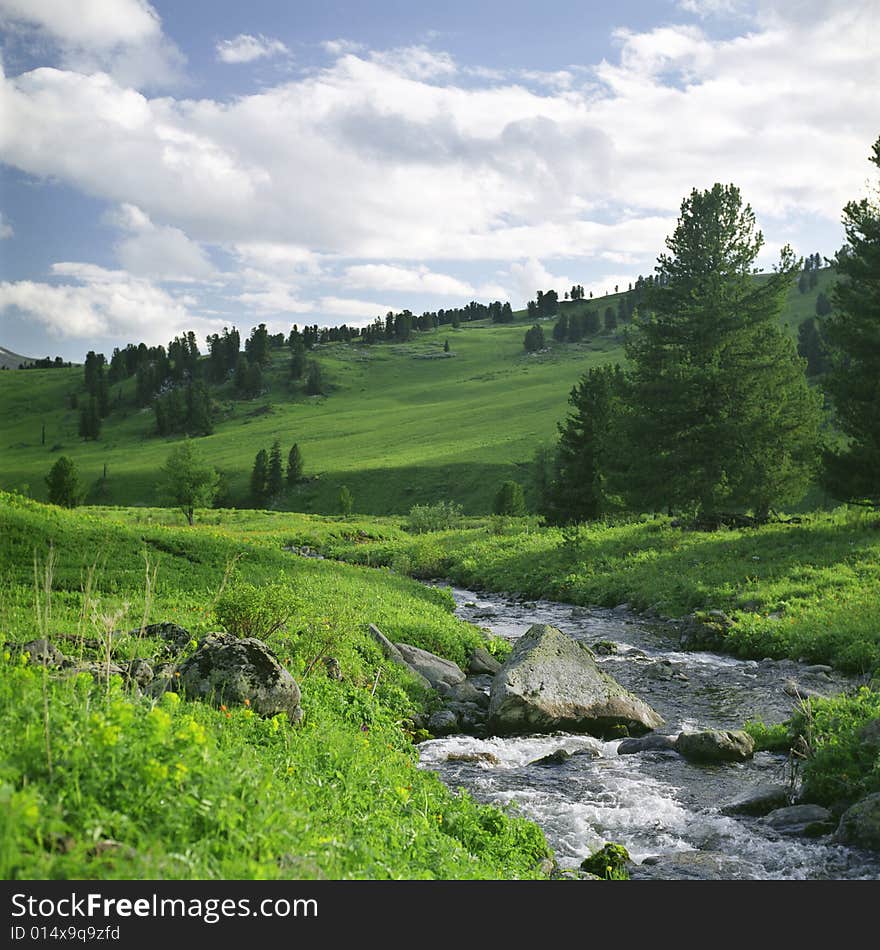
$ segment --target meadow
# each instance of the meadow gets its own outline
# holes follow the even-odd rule
[[[0,874],[6,879],[545,878],[547,847],[540,829],[513,814],[477,804],[418,768],[412,717],[431,707],[431,699],[401,670],[385,662],[366,630],[374,622],[393,640],[402,639],[463,661],[468,647],[484,642],[480,632],[454,618],[449,594],[394,574],[296,556],[257,538],[245,542],[212,526],[125,525],[94,512],[53,509],[11,494],[0,496],[0,626],[6,638],[0,680]],[[196,637],[218,627],[216,606],[222,594],[255,587],[289,597],[290,618],[269,643],[300,682],[305,720],[294,731],[283,715],[264,720],[243,707],[228,709],[181,701],[176,693],[138,695],[124,688],[119,676],[59,675],[32,663],[15,645],[46,634],[69,655],[114,663],[154,653],[158,644],[141,632],[149,621],[173,620]],[[314,658],[331,654],[338,659],[343,680],[328,678]]]
[[[307,396],[287,379],[288,352],[276,351],[265,375],[267,392],[251,400],[235,399],[231,383],[214,389],[217,417],[214,434],[198,439],[199,448],[224,477],[223,507],[249,506],[249,479],[256,453],[279,438],[284,455],[295,441],[304,453],[306,479],[277,502],[280,509],[331,514],[339,511],[339,490],[345,484],[353,494],[355,511],[371,515],[404,514],[413,506],[449,498],[470,514],[486,513],[502,481],[513,478],[529,488],[535,450],[556,443],[558,423],[567,415],[569,390],[590,367],[623,359],[622,330],[575,344],[552,343],[553,320],[543,321],[549,348],[533,355],[524,352],[525,312],[518,312],[516,324],[464,323],[414,335],[411,342],[372,345],[334,343],[318,346],[311,354],[319,360],[327,386],[326,396]],[[122,400],[106,420],[98,442],[83,441],[78,435],[78,410],[70,407],[70,396],[84,393],[82,368],[0,372],[0,489],[16,490],[45,501],[45,477],[58,455],[67,454],[77,466],[88,505],[161,505],[156,475],[179,437],[156,436],[154,412],[133,407],[133,378],[111,389],[111,400]],[[803,295],[793,284],[781,319],[795,334],[799,321],[814,314],[817,293],[829,290],[834,272],[820,270],[816,287]],[[617,307],[618,294],[568,305],[571,309]],[[809,507],[821,504],[821,497],[810,496]]]

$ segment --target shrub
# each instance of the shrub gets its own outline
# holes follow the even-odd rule
[[[430,505],[416,505],[411,508],[405,528],[410,532],[418,534],[433,531],[452,529],[458,525],[462,516],[462,507],[454,502],[443,500]]]
[[[517,517],[526,515],[526,509],[523,490],[520,484],[512,480],[508,480],[501,485],[495,497],[493,509],[495,515],[506,515]]]
[[[237,582],[221,594],[214,607],[214,616],[227,632],[239,637],[252,637],[264,640],[284,627],[296,609],[296,599],[287,581],[280,580],[274,583],[257,586],[246,582]]]

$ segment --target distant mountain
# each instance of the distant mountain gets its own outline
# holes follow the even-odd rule
[[[21,365],[33,362],[33,358],[22,356],[0,346],[0,368],[13,369],[17,369]]]

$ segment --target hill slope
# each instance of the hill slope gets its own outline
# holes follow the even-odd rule
[[[538,445],[555,443],[557,423],[566,416],[568,392],[590,366],[624,359],[620,332],[576,344],[553,344],[540,354],[526,355],[522,343],[526,322],[503,325],[469,323],[416,334],[411,342],[400,344],[329,344],[315,349],[328,385],[326,396],[308,397],[287,381],[287,350],[277,351],[265,376],[268,391],[254,400],[236,401],[230,384],[214,392],[219,411],[213,435],[198,440],[205,455],[225,476],[225,505],[249,505],[249,478],[255,454],[279,439],[284,456],[295,441],[304,455],[306,481],[282,499],[283,508],[330,513],[337,511],[340,486],[345,485],[352,491],[356,511],[375,514],[404,513],[412,506],[449,498],[463,505],[468,514],[488,511],[500,482],[512,477],[527,484],[529,464]],[[153,411],[133,407],[133,379],[113,388],[110,400],[122,400],[105,423],[99,442],[84,442],[78,435],[79,410],[71,407],[71,396],[84,393],[82,367],[0,374],[0,488],[26,490],[36,499],[46,499],[45,475],[61,452],[74,459],[91,503],[155,505],[157,473],[178,437],[158,438]],[[792,328],[814,311],[816,296],[832,282],[832,271],[824,270],[815,289],[803,295],[793,286],[782,320]],[[617,295],[583,303],[600,309],[617,304]],[[544,327],[549,340],[553,320]],[[451,353],[442,352],[447,339]]]
[[[4,347],[0,346],[0,369],[18,369],[20,365],[24,364],[26,365],[32,362],[32,358],[22,356],[9,350]]]

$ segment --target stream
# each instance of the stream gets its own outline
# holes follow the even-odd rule
[[[450,788],[464,788],[479,802],[513,806],[542,828],[561,868],[572,869],[607,841],[625,845],[633,859],[632,878],[685,879],[694,878],[804,880],[880,879],[880,855],[835,844],[829,835],[811,838],[781,833],[759,817],[725,814],[723,810],[730,802],[768,785],[787,785],[791,775],[788,756],[763,752],[745,763],[697,766],[670,750],[617,755],[619,740],[603,741],[581,734],[556,734],[482,739],[458,734],[420,743],[421,767],[433,769]],[[673,624],[645,620],[623,606],[612,609],[579,607],[546,601],[525,602],[500,595],[452,588],[458,616],[509,640],[519,637],[534,623],[549,623],[588,645],[608,640],[617,652],[596,656],[603,669],[650,705],[666,720],[658,732],[672,734],[709,728],[738,729],[750,717],[777,724],[789,717],[796,701],[787,691],[793,684],[830,695],[855,684],[826,667],[812,667],[790,661],[742,660],[708,652],[682,652]],[[534,765],[535,761],[562,748],[573,755],[556,766]]]

